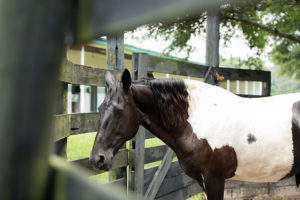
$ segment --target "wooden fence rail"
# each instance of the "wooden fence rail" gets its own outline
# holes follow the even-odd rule
[[[97,131],[99,114],[95,112],[93,113],[86,113],[66,114],[56,115],[54,116],[54,120],[53,141],[57,141],[64,138],[68,137],[72,135],[82,134]]]
[[[60,81],[72,84],[81,85],[88,85],[92,86],[105,87],[105,79],[104,79],[106,71],[110,71],[113,76],[114,76],[115,80],[120,80],[121,75],[123,71],[105,69],[82,65],[75,64],[69,61],[65,60],[62,64],[59,79]]]
[[[186,76],[204,78],[204,77],[209,67],[210,66],[195,64],[187,62],[164,58],[148,55],[148,70],[150,71],[162,73],[166,73]],[[246,80],[251,81],[266,81],[270,80],[271,73],[268,71],[252,70],[240,69],[220,67],[213,69],[218,72],[222,77],[223,75],[225,80],[238,80],[242,81]]]

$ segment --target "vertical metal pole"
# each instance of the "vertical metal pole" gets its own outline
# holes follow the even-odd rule
[[[64,41],[65,19],[67,13],[65,8],[70,6],[67,2],[58,0],[48,1],[33,0],[21,1],[12,0],[10,1],[1,1],[0,14],[0,98],[0,199],[29,199],[34,200],[41,199],[45,199],[46,184],[48,179],[49,170],[48,163],[48,154],[51,143],[50,124],[54,111],[54,102],[56,94],[55,83],[57,80],[60,63],[63,55],[64,49],[63,45]]]
[[[107,65],[107,69],[111,69],[122,70],[124,69],[124,34],[123,32],[117,35],[113,35],[107,36],[107,46],[106,51]],[[113,170],[109,172],[109,180],[112,181],[121,178],[125,177],[125,182],[127,185],[127,172],[126,167],[117,170]],[[126,148],[125,144],[122,148]]]
[[[207,13],[206,32],[206,65],[215,67],[219,67],[219,39],[220,35],[219,30],[220,16],[219,10],[208,10]],[[211,72],[207,82],[212,84],[216,84],[214,77]]]
[[[141,199],[143,195],[144,191],[144,162],[145,140],[145,135],[146,129],[143,127],[141,125],[137,134],[134,139],[130,142],[130,156],[129,171],[130,169],[129,178],[129,188],[137,193],[137,199]],[[148,63],[148,55],[144,53],[133,53],[132,58],[132,77],[136,76],[135,75],[135,70],[139,71],[138,72],[138,76],[137,78],[139,79],[143,77],[147,77]]]

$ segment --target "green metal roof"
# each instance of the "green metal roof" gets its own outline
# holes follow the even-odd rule
[[[130,45],[124,44],[124,48],[129,51],[142,53],[146,53],[153,56],[157,56],[160,57],[174,60],[179,61],[183,61],[194,64],[200,65],[204,65],[205,64],[193,61],[185,60],[181,58],[179,58],[174,56],[164,55],[161,53],[145,49],[137,47]],[[105,45],[107,44],[106,40],[101,40],[97,39],[99,40],[92,40],[92,42]]]

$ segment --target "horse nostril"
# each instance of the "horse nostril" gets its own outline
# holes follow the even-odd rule
[[[100,154],[99,159],[97,163],[99,164],[103,164],[105,159],[105,158],[102,154],[101,156]]]

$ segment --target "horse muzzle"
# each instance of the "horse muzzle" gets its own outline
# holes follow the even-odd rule
[[[107,156],[103,154],[99,154],[97,155],[91,155],[89,159],[90,162],[93,168],[100,170],[104,170],[106,171],[110,169],[111,169],[112,165],[112,159],[107,157]]]

